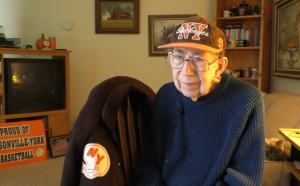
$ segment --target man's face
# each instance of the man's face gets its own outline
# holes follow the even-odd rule
[[[194,69],[192,63],[188,61],[184,62],[182,69],[172,69],[173,78],[176,88],[181,92],[187,97],[191,97],[194,102],[198,98],[207,94],[213,89],[214,89],[216,85],[219,81],[215,78],[220,78],[218,71],[217,71],[219,67],[217,54],[212,53],[188,48],[174,48],[172,54],[175,55],[181,56],[185,59],[188,60],[194,57],[199,57],[203,59],[206,59],[209,63],[216,62],[210,65],[209,66],[209,70],[205,72],[200,72]],[[218,77],[214,76],[218,74]]]

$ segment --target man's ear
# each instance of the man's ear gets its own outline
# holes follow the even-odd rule
[[[170,59],[168,60],[171,60],[169,55],[173,54],[172,53],[170,50],[168,53],[168,56],[166,56]]]
[[[218,66],[219,64],[217,71],[216,72],[217,77],[218,76],[222,74],[226,68],[228,64],[228,59],[225,57],[223,57],[219,59]]]

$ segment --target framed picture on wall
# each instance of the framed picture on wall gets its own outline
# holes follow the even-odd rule
[[[98,34],[139,34],[139,0],[95,0],[95,32]]]
[[[289,78],[300,79],[300,0],[280,0],[275,5],[275,32],[274,63],[274,75]]]
[[[148,15],[148,32],[149,52],[149,56],[167,56],[167,49],[158,49],[157,46],[166,44],[170,43],[173,30],[188,18],[192,16],[197,16],[197,14],[185,14],[181,15]]]

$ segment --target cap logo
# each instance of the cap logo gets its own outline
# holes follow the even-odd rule
[[[95,143],[90,143],[85,146],[84,151],[83,158],[84,162],[82,162],[82,168],[81,172],[89,179],[93,179],[97,177],[101,177],[105,176],[108,171],[110,167],[110,159],[108,154],[105,148],[99,144]]]
[[[180,34],[178,36],[178,40],[183,39],[188,39],[189,35],[190,34],[194,34],[192,38],[192,40],[200,40],[200,35],[209,36],[209,35],[204,29],[208,28],[208,25],[200,23],[194,22],[188,22],[186,23],[182,23],[181,25],[176,32],[176,34]]]

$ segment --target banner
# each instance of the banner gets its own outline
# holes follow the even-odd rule
[[[25,121],[8,123],[4,123],[0,124],[0,168],[4,168],[32,163],[44,161],[47,159],[47,150],[45,132],[42,120],[33,120],[31,121]]]

